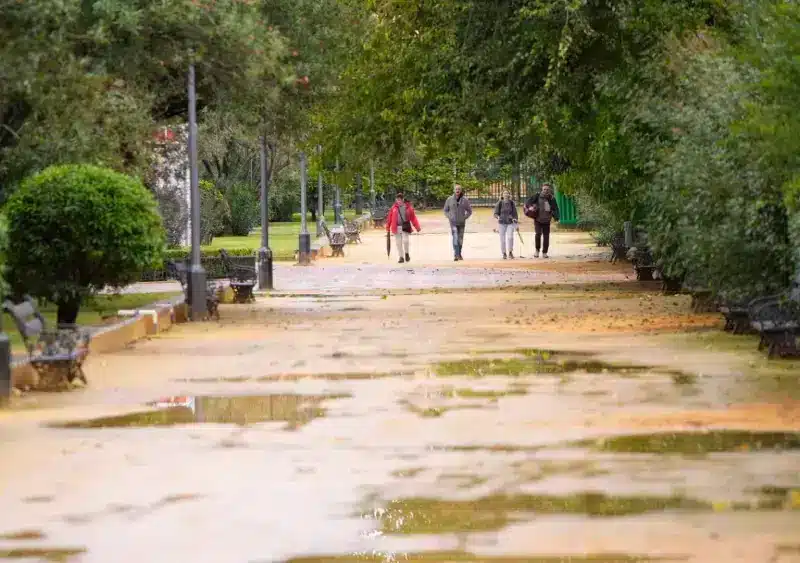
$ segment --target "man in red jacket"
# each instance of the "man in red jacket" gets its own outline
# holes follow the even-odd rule
[[[387,232],[392,232],[395,236],[396,247],[399,255],[399,263],[410,262],[409,247],[409,235],[412,231],[412,225],[418,233],[421,229],[413,207],[410,202],[404,199],[402,193],[396,194],[396,200],[387,217],[386,224]]]

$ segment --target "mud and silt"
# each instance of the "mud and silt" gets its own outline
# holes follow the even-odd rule
[[[275,471],[275,464],[300,497],[281,501],[282,509],[301,518],[313,501],[328,507],[322,528],[361,530],[339,541],[310,542],[320,556],[284,556],[285,561],[705,561],[697,544],[655,539],[645,546],[607,528],[606,522],[651,527],[659,520],[667,531],[686,518],[701,519],[700,529],[708,529],[704,542],[738,530],[738,519],[783,518],[785,522],[800,523],[800,432],[789,429],[734,429],[673,422],[688,406],[695,412],[724,413],[735,388],[721,394],[718,381],[686,372],[631,363],[608,363],[587,352],[558,352],[523,348],[446,360],[416,371],[334,373],[316,378],[271,376],[206,379],[196,386],[197,394],[157,397],[126,415],[51,423],[53,430],[84,442],[103,439],[95,432],[149,433],[154,452],[162,440],[180,449],[191,443],[187,456],[225,452],[224,471],[248,481]],[[156,500],[148,504],[123,503],[82,513],[64,515],[61,526],[87,528],[115,519],[146,519],[158,507],[171,504]],[[190,485],[185,508],[201,515],[226,500],[224,489],[214,491],[214,478]],[[608,415],[631,409],[640,416],[673,417],[672,429],[613,423]],[[762,546],[765,553],[792,554],[792,526]],[[275,385],[308,384],[306,393],[265,392]],[[541,540],[552,526],[572,531],[562,540]],[[235,394],[203,394],[206,385],[224,385]],[[589,544],[566,541],[569,535],[595,537]],[[352,490],[346,502],[330,492],[342,488]],[[21,534],[0,539],[19,545]],[[313,481],[314,499],[304,495]],[[516,537],[526,529],[527,543]]]

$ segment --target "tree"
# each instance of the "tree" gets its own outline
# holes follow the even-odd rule
[[[198,109],[244,105],[253,95],[270,96],[263,88],[268,78],[276,85],[288,80],[284,57],[284,38],[262,15],[260,2],[233,0],[172,0],[168,2],[151,2],[147,0],[110,0],[102,2],[35,0],[28,1],[0,0],[0,34],[3,38],[0,49],[0,184],[8,190],[31,172],[55,163],[94,163],[137,174],[147,169],[150,133],[153,125],[177,118],[184,120],[187,109],[186,73],[190,60],[197,65]]]
[[[8,225],[7,262],[12,290],[18,296],[29,294],[55,303],[58,308],[58,323],[74,324],[82,301],[106,287],[119,287],[135,282],[142,270],[158,265],[162,257],[165,235],[153,196],[139,181],[110,170],[86,165],[66,165],[51,167],[25,180],[4,207]]]

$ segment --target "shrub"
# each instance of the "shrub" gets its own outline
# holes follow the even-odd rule
[[[259,206],[260,205],[258,195],[255,188],[246,184],[234,184],[228,188],[226,196],[228,206],[230,211],[227,231],[234,236],[245,236],[249,235],[252,229],[258,224],[260,211]]]
[[[51,301],[58,306],[58,323],[74,323],[83,300],[107,286],[120,287],[136,281],[143,270],[160,262],[164,248],[165,234],[153,195],[137,180],[107,169],[84,165],[67,165],[51,167],[25,180],[9,200],[5,210],[8,223],[7,261],[12,292],[18,297],[25,293]]]

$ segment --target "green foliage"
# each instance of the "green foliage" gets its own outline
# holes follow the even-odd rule
[[[0,86],[0,185],[10,189],[29,173],[54,163],[93,163],[132,173],[141,173],[148,167],[148,142],[154,123],[187,116],[186,75],[190,60],[196,63],[198,101],[201,109],[233,108],[240,113],[293,81],[293,70],[285,49],[286,38],[271,25],[259,2],[244,2],[240,0],[172,0],[164,3],[145,0],[109,0],[101,2],[34,0],[22,2],[3,0],[0,4],[0,37],[0,68],[4,69]]]
[[[51,167],[27,179],[8,201],[5,210],[8,226],[7,261],[12,289],[17,294],[27,293],[61,305],[78,301],[108,286],[119,287],[136,281],[141,271],[159,262],[164,248],[164,232],[153,196],[139,181],[109,170],[85,165],[68,165]]]
[[[7,280],[7,266],[6,251],[8,247],[8,228],[6,219],[4,215],[0,215],[0,296],[6,296],[8,289]]]
[[[183,261],[190,257],[191,248],[172,248],[164,251],[162,262],[158,263],[157,266],[163,266],[163,263],[170,260],[178,262]],[[248,248],[227,248],[226,250],[230,256],[254,256],[255,250]],[[201,249],[201,257],[208,258],[219,257],[219,250]]]
[[[298,169],[293,168],[287,168],[277,175],[273,184],[270,189],[269,198],[269,219],[276,222],[291,221],[294,213],[300,208],[300,181]]]
[[[235,236],[245,236],[249,235],[251,231],[259,222],[260,208],[259,198],[256,192],[257,186],[242,184],[234,184],[228,188],[226,195],[227,204],[230,210],[228,224],[226,230],[228,234]]]
[[[200,234],[201,244],[206,245],[210,244],[215,236],[223,234],[226,224],[229,220],[230,216],[230,210],[227,202],[222,192],[210,181],[204,180],[200,182],[201,208],[201,225]]]

